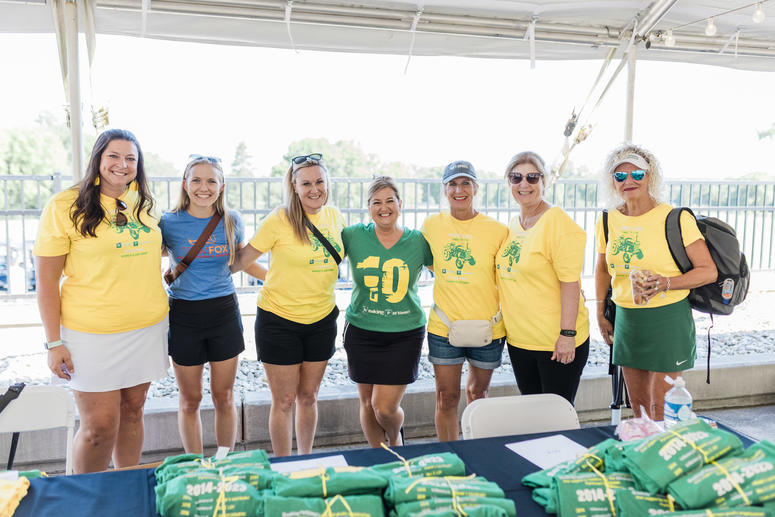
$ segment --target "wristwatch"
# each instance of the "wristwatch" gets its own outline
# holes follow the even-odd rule
[[[575,330],[563,329],[559,332],[561,336],[570,337],[574,337],[577,335],[577,331]]]
[[[48,342],[44,342],[44,348],[47,350],[63,345],[64,345],[64,343],[60,338],[59,340]]]

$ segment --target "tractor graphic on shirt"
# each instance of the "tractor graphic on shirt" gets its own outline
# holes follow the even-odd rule
[[[629,264],[633,256],[639,259],[642,259],[644,255],[640,247],[639,237],[637,234],[633,237],[627,233],[624,233],[615,240],[612,247],[612,255],[617,255],[621,252],[623,261],[627,264]]]
[[[456,267],[460,270],[467,263],[472,266],[477,263],[471,253],[471,252],[467,242],[464,248],[462,245],[451,242],[445,246],[443,251],[444,255],[444,260],[449,261],[454,259]]]
[[[141,231],[146,233],[150,233],[151,229],[144,225],[131,220],[124,226],[119,226],[114,224],[117,233],[122,234],[125,230],[129,231],[131,237],[136,240],[139,238]]]
[[[508,257],[509,265],[513,267],[514,263],[519,263],[522,244],[520,241],[513,240],[515,241],[511,241],[504,251],[501,257]]]
[[[313,253],[317,251],[322,248],[325,257],[330,257],[331,255],[327,248],[313,235],[309,236],[311,237],[313,248]],[[324,230],[325,231],[321,231],[326,239],[327,239],[338,253],[341,253],[342,250],[340,245],[332,238],[329,232]]]

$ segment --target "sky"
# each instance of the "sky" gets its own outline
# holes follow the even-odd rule
[[[214,45],[98,35],[93,89],[89,85],[85,54],[82,58],[83,101],[109,105],[112,126],[130,129],[137,135],[145,151],[153,151],[182,169],[189,153],[217,155],[229,164],[238,141],[245,141],[260,176],[267,176],[293,141],[307,137],[352,140],[384,161],[399,161],[425,166],[440,166],[457,159],[469,160],[479,169],[500,172],[513,154],[529,149],[539,152],[550,164],[560,153],[566,121],[574,107],[580,108],[599,70],[600,61],[538,62],[532,71],[528,61],[414,56],[405,75],[406,56],[328,53]],[[775,176],[775,139],[759,140],[756,134],[775,123],[775,73],[741,71],[709,66],[639,61],[636,68],[634,141],[655,152],[668,179],[721,179],[759,172]],[[61,115],[64,96],[54,35],[0,34],[0,129],[32,126],[37,115],[46,109]],[[570,156],[573,163],[598,172],[607,152],[624,139],[626,69],[594,114],[592,135]]]

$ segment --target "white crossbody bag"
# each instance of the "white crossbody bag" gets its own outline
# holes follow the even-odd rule
[[[493,325],[497,324],[502,318],[500,310],[489,320],[459,320],[451,322],[447,315],[434,303],[433,309],[442,322],[447,326],[449,330],[448,339],[451,345],[457,347],[482,347],[492,343],[492,333]]]

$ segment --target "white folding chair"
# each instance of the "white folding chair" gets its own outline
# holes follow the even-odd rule
[[[479,399],[469,404],[462,413],[461,424],[464,439],[558,431],[581,428],[575,408],[564,398],[555,394],[530,395],[505,396]]]
[[[63,427],[67,429],[65,474],[72,474],[72,461],[75,418],[75,407],[72,395],[68,390],[61,386],[26,386],[17,398],[9,403],[0,415],[0,433],[10,433],[42,430]]]

